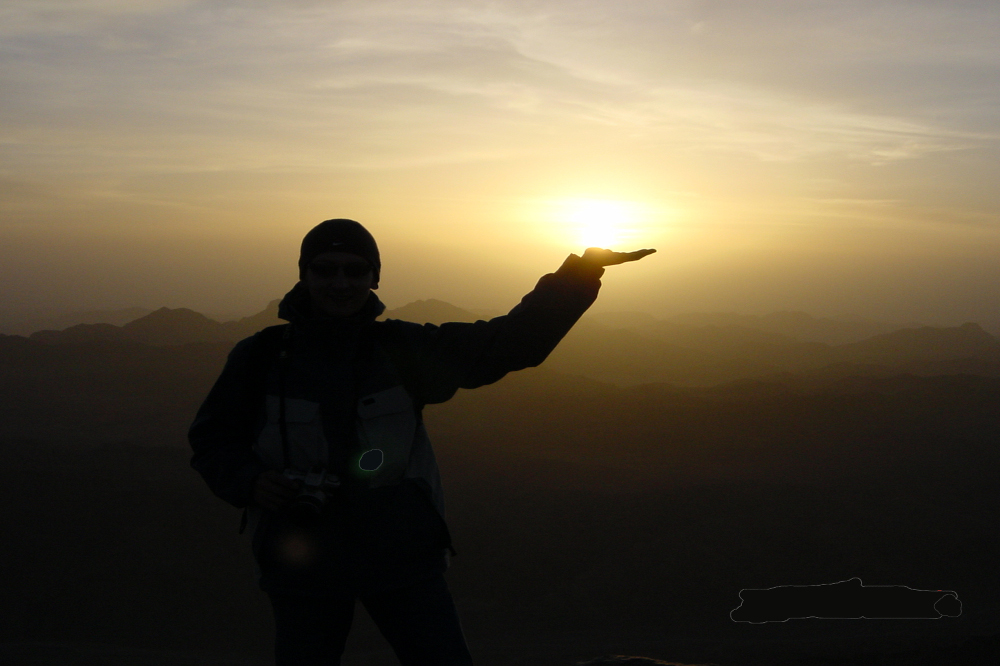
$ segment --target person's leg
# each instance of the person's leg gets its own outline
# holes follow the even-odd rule
[[[410,586],[379,593],[362,595],[361,599],[371,617],[394,650],[402,666],[471,666],[473,662],[464,637],[454,603],[443,576],[439,575]]]
[[[338,666],[352,622],[355,600],[353,596],[314,598],[291,595],[269,594],[274,612],[276,628],[275,656],[277,666]]]

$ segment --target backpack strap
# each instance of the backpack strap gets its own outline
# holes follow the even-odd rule
[[[248,351],[248,374],[249,380],[246,387],[246,398],[254,411],[261,409],[266,398],[268,374],[273,362],[277,361],[279,365],[280,381],[282,394],[284,387],[284,366],[288,361],[287,347],[291,332],[291,324],[285,324],[268,327],[260,331],[255,335]]]
[[[249,408],[249,413],[262,408],[266,399],[267,380],[272,361],[279,358],[285,340],[290,333],[291,325],[285,324],[265,328],[255,334],[249,346],[247,359],[249,380],[244,388],[244,398]],[[239,535],[244,533],[248,521],[248,511],[244,507],[239,529]]]
[[[282,340],[286,334],[286,330],[290,329],[290,324],[279,325],[267,327],[257,332],[253,337],[252,343],[249,351],[251,363],[267,362],[276,357],[280,350]]]
[[[254,335],[248,351],[249,380],[247,388],[248,396],[255,401],[263,400],[266,392],[267,378],[272,361],[278,358],[282,348],[283,341],[290,330],[291,324],[284,324],[265,328]]]

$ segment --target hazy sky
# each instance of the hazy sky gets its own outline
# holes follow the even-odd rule
[[[660,250],[641,263],[609,269],[599,308],[653,311],[723,310],[758,313],[782,309],[894,319],[954,322],[1000,318],[1000,98],[1000,3],[902,0],[698,1],[367,1],[0,0],[0,308],[187,307],[217,313],[251,313],[292,287],[300,237],[323,218],[351,217],[369,226],[383,250],[382,296],[391,308],[417,298],[441,298],[469,308],[506,309],[567,254],[591,244]]]

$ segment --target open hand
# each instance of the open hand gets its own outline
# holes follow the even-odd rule
[[[656,252],[656,249],[644,249],[631,252],[616,252],[611,250],[592,247],[585,250],[582,259],[589,264],[603,267],[636,261],[648,255]]]

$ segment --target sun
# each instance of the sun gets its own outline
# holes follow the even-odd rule
[[[561,221],[568,226],[567,232],[574,237],[575,241],[584,247],[612,248],[621,245],[631,234],[636,215],[632,203],[623,201],[598,199],[569,199],[562,202]]]
[[[524,214],[526,223],[534,227],[533,232],[544,234],[546,241],[564,247],[568,244],[582,250],[593,247],[624,251],[637,242],[649,242],[649,234],[659,223],[663,215],[657,207],[639,201],[613,198],[578,196],[555,196],[544,198],[527,200]]]

